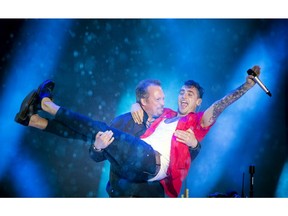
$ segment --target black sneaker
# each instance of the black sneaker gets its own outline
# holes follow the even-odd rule
[[[55,84],[54,82],[50,80],[46,80],[39,86],[37,90],[34,90],[27,95],[23,101],[21,105],[20,110],[16,115],[14,119],[15,119],[16,122],[21,124],[25,126],[28,126],[30,119],[32,115],[37,113],[38,110],[42,110],[41,106],[41,102],[44,97],[47,97],[53,100],[53,97],[52,92],[54,88]]]
[[[20,110],[16,115],[14,119],[16,122],[21,124],[25,126],[28,126],[30,119],[32,115],[37,113],[37,107],[39,102],[39,98],[37,92],[34,90],[28,94],[23,101],[21,105]]]

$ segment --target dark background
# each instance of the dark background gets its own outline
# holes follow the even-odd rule
[[[0,193],[0,197],[108,197],[105,189],[109,171],[109,164],[105,162],[97,164],[90,159],[88,153],[89,144],[83,142],[61,138],[32,128],[26,128],[13,122],[24,96],[46,79],[53,79],[55,83],[55,102],[95,119],[109,123],[115,116],[128,111],[134,100],[134,88],[141,79],[154,78],[161,80],[166,96],[166,107],[177,109],[176,97],[184,80],[193,79],[199,82],[205,89],[204,100],[200,109],[204,110],[212,103],[240,85],[245,81],[247,69],[257,64],[262,68],[261,79],[272,92],[272,98],[268,96],[257,86],[225,111],[202,143],[201,153],[192,164],[188,177],[183,186],[183,191],[188,188],[190,197],[207,197],[211,194],[219,192],[224,194],[230,191],[242,192],[242,178],[244,174],[244,188],[245,196],[249,196],[249,166],[254,165],[256,169],[254,191],[255,197],[288,197],[287,132],[287,20],[275,19],[0,19],[0,28],[1,112]]]

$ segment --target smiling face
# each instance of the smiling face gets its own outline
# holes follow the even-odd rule
[[[154,118],[158,117],[163,113],[165,102],[165,96],[163,91],[161,87],[160,86],[152,85],[148,87],[148,91],[147,97],[141,99],[141,103],[143,108],[147,113],[149,117]]]
[[[202,100],[199,96],[199,93],[196,87],[193,86],[189,87],[184,85],[180,90],[178,97],[178,113],[182,116],[184,116],[190,113],[195,111],[197,106],[198,106],[201,104]]]

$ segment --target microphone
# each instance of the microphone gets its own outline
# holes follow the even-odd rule
[[[271,98],[272,94],[271,93],[267,88],[258,77],[256,73],[251,69],[250,68],[247,72],[248,75],[251,75],[255,77],[253,79],[254,81],[255,82],[266,92],[264,93],[268,94]]]

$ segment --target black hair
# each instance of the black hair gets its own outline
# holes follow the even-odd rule
[[[204,89],[200,86],[201,85],[193,80],[187,80],[189,81],[185,81],[184,84],[185,86],[190,87],[188,88],[195,87],[198,91],[198,97],[201,98],[202,98],[204,93]]]

